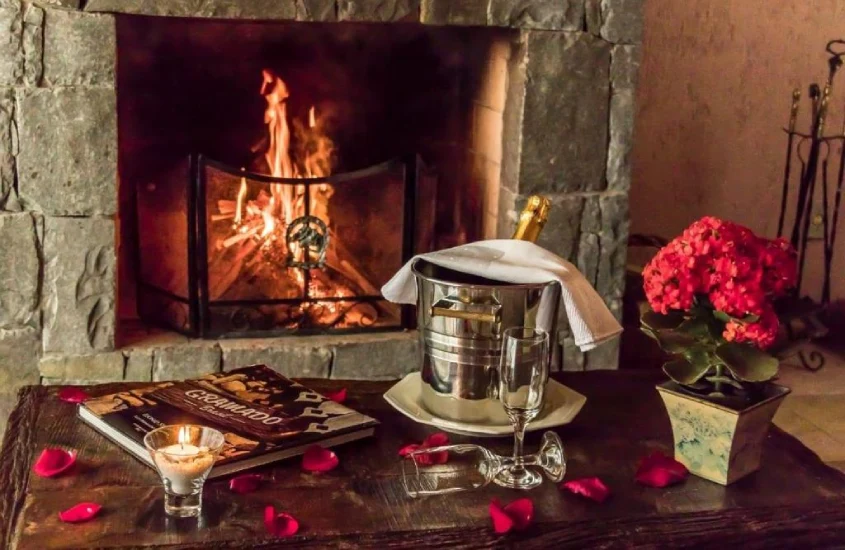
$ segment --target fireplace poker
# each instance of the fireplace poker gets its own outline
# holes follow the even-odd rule
[[[795,88],[792,93],[792,101],[788,129],[787,133],[788,135],[786,161],[782,189],[781,206],[778,224],[777,235],[778,237],[782,236],[788,199],[794,137],[795,130],[801,95],[801,88]]]

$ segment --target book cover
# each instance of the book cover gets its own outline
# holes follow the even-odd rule
[[[80,405],[80,418],[148,464],[150,460],[143,442],[144,435],[159,427],[174,424],[197,424],[212,427],[224,434],[225,444],[212,472],[212,477],[297,455],[313,444],[330,446],[370,435],[378,421],[333,401],[277,373],[265,365],[254,365],[223,373],[208,374],[196,379],[179,382],[165,382],[90,399]]]

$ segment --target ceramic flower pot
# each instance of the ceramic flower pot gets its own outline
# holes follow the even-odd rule
[[[667,382],[657,386],[670,418],[674,439],[675,459],[683,464],[695,475],[723,485],[728,485],[759,469],[763,443],[773,417],[785,396],[790,392],[789,388],[775,384],[766,384],[762,397],[741,410],[688,392],[675,382]]]

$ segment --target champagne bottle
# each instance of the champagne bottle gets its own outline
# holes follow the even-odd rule
[[[518,223],[514,233],[512,239],[536,242],[547,220],[549,210],[551,206],[550,200],[544,197],[537,195],[531,195],[519,217]]]

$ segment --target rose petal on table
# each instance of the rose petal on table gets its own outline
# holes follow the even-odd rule
[[[653,487],[664,487],[678,483],[687,478],[689,472],[685,466],[672,458],[658,451],[642,459],[635,476],[635,480],[641,484]]]
[[[513,529],[518,530],[526,529],[533,519],[533,502],[528,498],[520,498],[504,506],[495,498],[490,502],[489,511],[493,525],[494,531],[498,534],[503,534],[508,532]]]
[[[89,396],[82,388],[68,386],[59,390],[57,394],[58,398],[65,402],[79,404],[90,398]]]
[[[69,509],[59,512],[59,517],[62,522],[69,523],[79,523],[88,521],[94,518],[101,510],[101,506],[98,503],[84,502],[75,505]]]
[[[444,446],[449,444],[449,438],[447,434],[442,432],[437,432],[430,435],[423,441],[422,445],[429,448],[432,447]]]
[[[265,509],[264,520],[265,528],[269,534],[279,537],[287,537],[292,536],[298,532],[299,528],[299,521],[291,515],[286,513],[276,513],[275,509],[272,505],[268,505]]]
[[[263,477],[259,474],[243,474],[232,478],[229,483],[229,487],[231,491],[240,494],[246,494],[255,491],[260,485],[263,479]]]
[[[35,474],[41,477],[55,477],[72,467],[76,461],[77,455],[77,450],[67,450],[59,448],[45,448],[41,453],[35,462],[32,469]]]
[[[400,457],[405,457],[414,452],[421,449],[423,445],[417,444],[408,444],[399,449],[398,453]]]
[[[307,471],[312,472],[327,472],[337,467],[339,463],[339,459],[335,453],[318,445],[312,445],[304,453],[302,459],[302,468]]]
[[[335,392],[331,392],[324,395],[326,398],[337,403],[342,403],[346,400],[347,396],[347,388],[343,388]]]
[[[533,513],[534,509],[532,500],[528,498],[520,498],[506,505],[504,509],[513,522],[514,529],[518,530],[522,530],[528,527],[533,519]]]
[[[493,524],[494,532],[498,534],[503,534],[508,532],[513,528],[514,523],[510,516],[505,511],[499,502],[500,501],[493,499],[489,505],[489,513]]]
[[[610,494],[609,488],[597,477],[583,478],[569,481],[561,484],[561,487],[571,492],[585,497],[600,503],[605,501]]]

